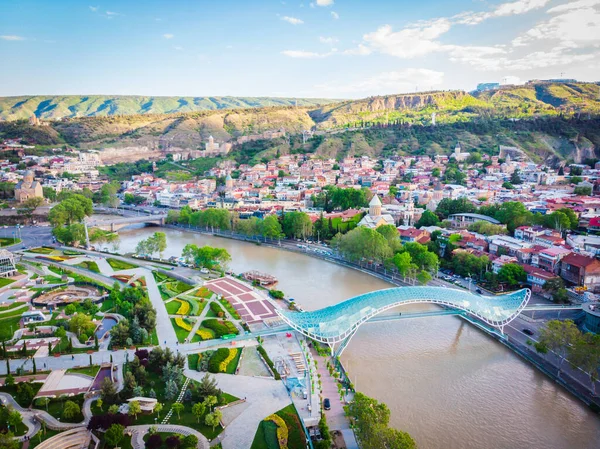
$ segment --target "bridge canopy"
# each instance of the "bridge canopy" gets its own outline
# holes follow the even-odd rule
[[[531,295],[530,290],[524,289],[504,295],[488,297],[461,290],[439,287],[401,287],[375,291],[354,297],[335,305],[309,312],[293,312],[276,309],[278,314],[292,327],[303,334],[323,343],[332,344],[341,342],[354,333],[358,327],[372,317],[384,311],[400,305],[420,303],[430,303],[442,305],[463,311],[489,325],[501,327],[516,318],[526,305]]]

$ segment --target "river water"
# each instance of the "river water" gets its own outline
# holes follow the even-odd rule
[[[342,359],[359,391],[386,403],[391,411],[391,426],[411,433],[421,449],[517,449],[600,449],[600,419],[577,400],[499,343],[458,317],[437,317],[366,324],[361,327],[343,354]],[[336,303],[365,292],[391,287],[387,283],[363,273],[303,255],[231,240],[164,228],[167,238],[166,256],[180,256],[184,246],[189,243],[227,248],[232,257],[230,268],[237,273],[254,269],[274,275],[279,279],[278,287],[309,311]],[[120,253],[133,252],[138,241],[152,234],[156,228],[121,229]],[[435,306],[412,306],[413,310],[424,310]]]

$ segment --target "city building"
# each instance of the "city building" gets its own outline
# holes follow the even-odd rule
[[[563,258],[561,262],[561,267],[560,276],[567,282],[576,286],[583,287],[594,293],[600,291],[600,261],[592,257],[571,253]]]
[[[369,213],[362,218],[358,225],[359,226],[364,226],[373,229],[383,225],[395,225],[393,217],[389,214],[382,214],[382,204],[380,199],[379,199],[378,195],[374,195],[369,204]]]
[[[15,199],[19,202],[23,202],[30,198],[37,197],[43,198],[43,191],[42,187],[40,183],[34,180],[34,175],[32,171],[27,171],[23,178],[23,180],[16,184],[15,189]]]
[[[18,274],[15,263],[14,254],[9,251],[4,249],[0,249],[0,277],[9,277]]]

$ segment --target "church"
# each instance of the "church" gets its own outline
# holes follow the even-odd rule
[[[382,214],[382,205],[381,201],[378,196],[379,195],[374,195],[369,204],[369,213],[363,217],[361,221],[358,224],[358,226],[364,226],[373,229],[383,225],[395,225],[394,218],[389,214]]]
[[[15,189],[15,197],[16,201],[20,203],[25,201],[30,198],[37,197],[43,198],[43,191],[42,187],[40,183],[34,180],[34,175],[32,171],[27,171],[24,176],[22,181],[16,184]]]

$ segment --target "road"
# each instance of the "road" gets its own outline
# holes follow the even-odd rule
[[[12,238],[19,234],[16,232],[20,232],[22,242],[17,244],[6,247],[4,248],[13,251],[21,249],[25,246],[26,248],[44,246],[53,244],[53,238],[51,232],[51,227],[47,226],[28,226],[22,226],[19,231],[14,226],[0,227],[0,237],[7,238]]]

